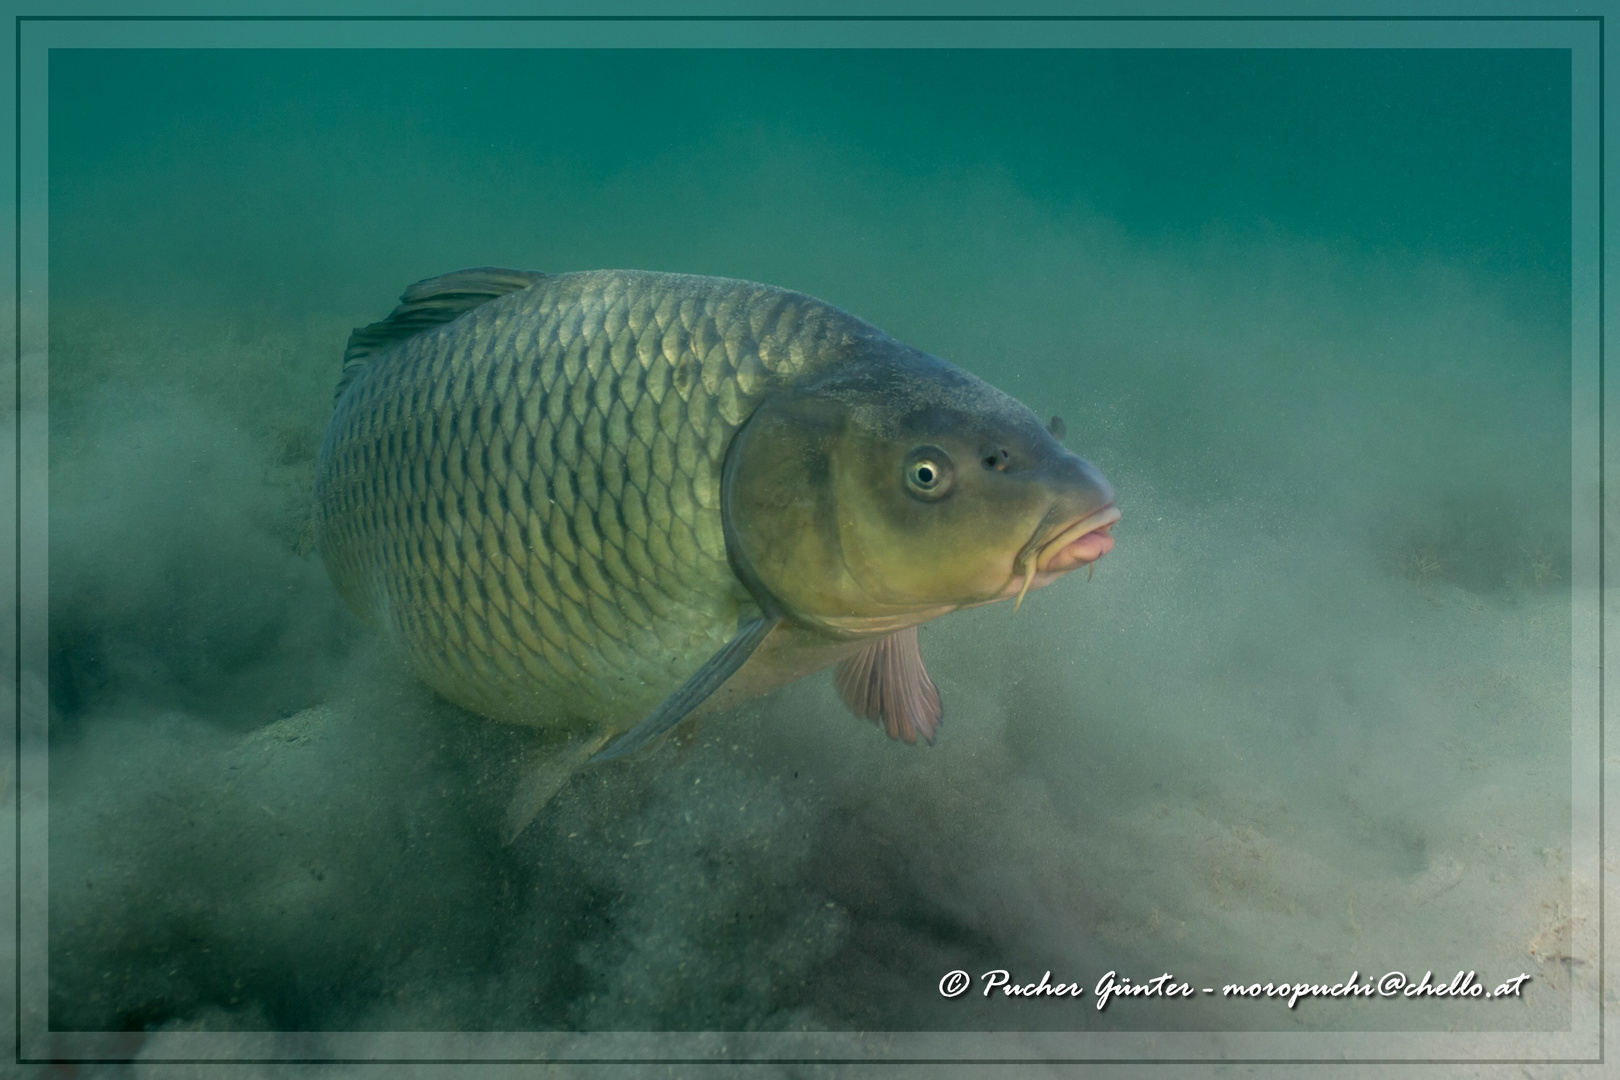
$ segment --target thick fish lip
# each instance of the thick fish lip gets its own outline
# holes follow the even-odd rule
[[[1034,561],[1037,573],[1061,573],[1095,561],[1110,551],[1115,543],[1110,531],[1121,516],[1121,512],[1115,504],[1110,504],[1072,523],[1041,547]]]

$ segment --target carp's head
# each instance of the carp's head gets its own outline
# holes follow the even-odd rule
[[[1095,467],[1069,450],[1022,404],[949,363],[889,341],[825,372],[776,388],[741,428],[727,453],[721,500],[731,563],[750,590],[788,617],[843,636],[885,633],[920,623],[955,609],[1018,597],[1106,554],[1114,543],[1109,531],[1119,516],[1112,488]]]

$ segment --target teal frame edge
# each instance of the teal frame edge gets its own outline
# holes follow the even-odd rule
[[[1604,597],[1608,388],[1604,376],[1606,295],[1604,14],[1536,14],[1014,15],[897,13],[881,15],[571,13],[461,17],[430,14],[144,15],[92,11],[78,15],[13,12],[11,31],[13,153],[9,327],[13,351],[6,445],[11,468],[0,468],[0,502],[14,516],[0,557],[12,619],[0,621],[14,737],[0,767],[1,852],[13,888],[0,890],[0,916],[14,927],[14,968],[5,1015],[17,1064],[129,1063],[136,1047],[128,1033],[49,1032],[41,1003],[31,1007],[25,987],[44,988],[45,768],[45,306],[48,297],[44,171],[44,59],[52,46],[161,48],[482,47],[961,47],[1288,47],[1569,47],[1573,53],[1572,315],[1573,611],[1575,877],[1588,865],[1597,903],[1588,924],[1604,964],[1602,852],[1606,851],[1604,661],[1608,657]],[[1577,1009],[1570,1033],[1545,1033],[1530,1056],[1509,1054],[1530,1044],[1525,1033],[1065,1033],[596,1033],[154,1033],[139,1055],[142,1063],[510,1065],[531,1064],[1078,1065],[1082,1064],[1229,1065],[1596,1065],[1607,1060],[1602,1000]],[[1356,1040],[1383,1052],[1358,1054]]]

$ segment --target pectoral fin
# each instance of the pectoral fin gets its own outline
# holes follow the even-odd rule
[[[855,715],[876,722],[885,728],[890,738],[914,744],[919,736],[932,745],[943,713],[940,695],[925,669],[920,653],[917,628],[911,627],[878,640],[836,665],[835,684],[841,698]]]
[[[630,731],[590,759],[593,764],[608,761],[635,751],[659,738],[705,700],[745,663],[764,639],[781,621],[780,616],[760,616],[740,624],[737,634],[667,699]]]

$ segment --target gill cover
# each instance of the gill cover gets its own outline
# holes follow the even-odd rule
[[[832,470],[833,441],[846,428],[846,410],[840,402],[824,396],[786,390],[767,399],[736,434],[725,458],[721,488],[722,520],[729,558],[739,578],[759,603],[818,625],[828,613],[855,613],[859,596],[843,558],[838,521],[839,501]]]
[[[734,439],[725,463],[722,482],[722,513],[728,551],[734,570],[762,608],[833,633],[879,635],[838,664],[834,685],[851,713],[880,725],[893,740],[933,742],[944,713],[940,697],[922,662],[912,605],[880,605],[861,578],[858,537],[848,536],[839,519],[861,501],[851,487],[869,478],[849,475],[840,449],[863,445],[859,409],[846,399],[813,390],[781,393],[761,406]],[[949,478],[937,470],[928,480],[937,488]]]

